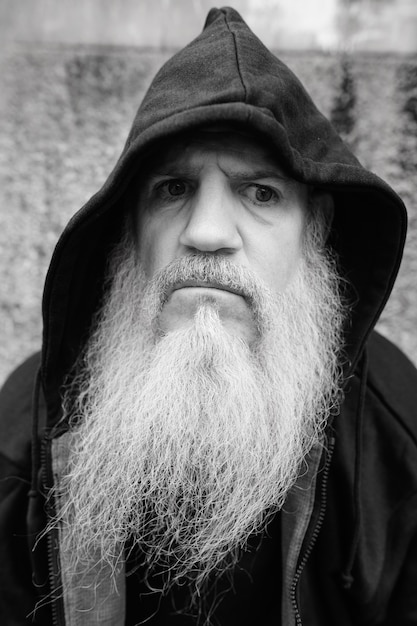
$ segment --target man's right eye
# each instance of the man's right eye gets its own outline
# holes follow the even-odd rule
[[[183,180],[177,179],[171,179],[173,180],[166,181],[160,185],[159,184],[159,189],[162,194],[167,196],[176,197],[181,196],[185,194],[187,190],[187,184]]]

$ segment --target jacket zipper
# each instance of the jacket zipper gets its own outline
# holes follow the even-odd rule
[[[57,559],[56,542],[58,539],[58,534],[56,529],[47,531],[47,550],[48,570],[50,586],[50,601],[52,617],[52,626],[65,626],[65,620],[62,594],[56,594],[57,589],[62,587],[57,565]],[[53,476],[50,457],[47,452],[47,446],[51,446],[51,439],[46,439],[42,448],[42,459],[44,470],[44,484],[49,486],[53,484]],[[54,504],[50,498],[47,503],[47,511],[48,519],[53,519],[56,513]]]
[[[296,626],[302,626],[302,621],[297,599],[297,587],[303,570],[313,549],[322,526],[325,515],[327,503],[327,485],[329,470],[335,443],[335,439],[332,437],[329,441],[326,463],[323,469],[321,489],[321,501],[319,514],[317,522],[309,543],[299,564],[294,576],[290,591],[290,596],[296,622]]]

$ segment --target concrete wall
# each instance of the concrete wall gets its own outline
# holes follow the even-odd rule
[[[0,383],[11,368],[40,346],[40,297],[48,262],[58,236],[67,220],[101,185],[118,156],[138,104],[152,76],[169,53],[151,49],[62,45],[15,46],[1,61],[2,86],[0,144]],[[410,210],[410,235],[401,273],[392,298],[379,325],[380,330],[400,344],[417,365],[417,57],[388,55],[347,57],[317,53],[287,53],[280,55],[302,79],[325,114],[330,116],[364,163],[390,182],[404,198]]]
[[[201,29],[208,11],[216,3],[211,0],[0,0],[0,40],[36,41],[45,43],[94,44],[148,46],[183,46]],[[337,49],[417,52],[417,3],[413,0],[233,0],[232,6],[239,11],[250,26],[268,47],[279,47],[283,49]]]

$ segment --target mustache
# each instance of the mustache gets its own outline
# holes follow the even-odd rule
[[[195,254],[175,259],[166,266],[158,271],[147,286],[159,294],[159,309],[163,307],[173,291],[183,286],[204,286],[222,289],[241,295],[256,313],[260,304],[270,293],[268,288],[249,268],[232,262],[225,256],[209,254]]]

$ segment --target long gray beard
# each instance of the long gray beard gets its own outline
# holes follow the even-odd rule
[[[340,388],[341,329],[345,314],[339,294],[337,275],[331,258],[310,246],[291,285],[277,298],[251,273],[230,263],[227,259],[213,255],[176,260],[148,284],[138,266],[132,244],[124,241],[115,252],[111,266],[112,284],[93,333],[65,395],[64,406],[71,419],[70,463],[60,490],[58,524],[65,524],[64,549],[70,556],[70,570],[80,576],[97,558],[114,572],[123,560],[126,543],[138,547],[145,580],[157,569],[165,572],[163,590],[187,578],[192,597],[197,597],[209,574],[232,566],[249,536],[263,530],[269,513],[280,510],[310,448],[319,442],[331,411],[335,409]],[[180,279],[203,276],[219,283],[238,285],[252,309],[257,339],[251,346],[226,331],[213,303],[202,300],[191,326],[160,336],[157,321],[171,285]]]

